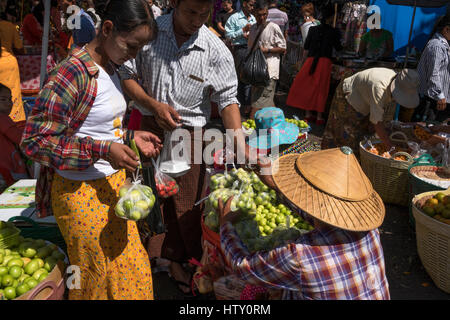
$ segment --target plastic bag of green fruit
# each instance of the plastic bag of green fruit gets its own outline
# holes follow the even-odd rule
[[[126,184],[120,188],[119,193],[119,200],[115,208],[115,215],[123,219],[131,220],[136,221],[146,218],[152,210],[155,203],[156,198],[152,189],[148,186],[144,185],[138,180],[130,184]]]

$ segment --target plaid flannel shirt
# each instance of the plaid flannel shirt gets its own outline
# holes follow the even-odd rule
[[[91,57],[84,48],[78,48],[71,51],[70,55],[59,65],[51,71],[48,80],[40,92],[28,120],[22,137],[21,148],[28,157],[41,164],[41,168],[36,187],[36,206],[38,217],[44,217],[52,215],[52,211],[50,197],[53,177],[55,170],[81,170],[86,169],[99,159],[106,157],[112,142],[106,141],[95,141],[91,137],[81,138],[74,136],[75,132],[82,124],[86,118],[96,98],[98,69]]]
[[[351,232],[332,227],[316,229],[303,235],[296,241],[269,251],[260,251],[250,254],[246,247],[242,242],[229,221],[221,227],[221,242],[222,248],[234,272],[244,280],[250,283],[264,286],[273,289],[283,289],[282,299],[315,300],[369,300],[373,299],[382,300],[390,299],[387,279],[385,273],[385,264],[378,229],[367,232]]]

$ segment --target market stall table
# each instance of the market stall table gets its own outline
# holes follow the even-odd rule
[[[35,207],[35,188],[37,179],[23,179],[8,187],[0,196],[0,221],[8,221],[11,217],[21,216],[30,218],[40,223],[53,224],[57,224],[53,216],[42,218],[37,218]]]

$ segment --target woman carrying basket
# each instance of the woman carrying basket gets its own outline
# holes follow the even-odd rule
[[[96,38],[84,47],[72,50],[69,57],[50,74],[49,79],[41,91],[27,123],[21,145],[26,155],[41,164],[41,172],[37,182],[36,197],[39,216],[43,217],[53,213],[66,243],[70,263],[80,268],[80,286],[69,290],[69,299],[153,299],[152,279],[149,258],[140,240],[136,222],[115,217],[114,211],[120,187],[125,183],[125,169],[134,172],[138,165],[137,156],[124,142],[130,136],[122,129],[122,122],[126,109],[126,104],[115,67],[136,56],[137,52],[156,36],[156,26],[151,9],[145,0],[111,0],[106,2],[101,10],[102,24]],[[161,147],[159,138],[150,133],[136,130],[134,136],[137,146],[144,155],[152,157],[158,154]]]

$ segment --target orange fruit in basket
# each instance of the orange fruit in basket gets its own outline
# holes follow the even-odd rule
[[[422,206],[422,211],[423,209],[424,213],[431,217],[435,216],[435,212],[434,208],[433,208],[429,206],[424,206],[423,208]]]
[[[425,205],[428,206],[432,207],[434,209],[439,203],[438,199],[432,198],[430,199],[428,199],[426,203],[425,201]]]

